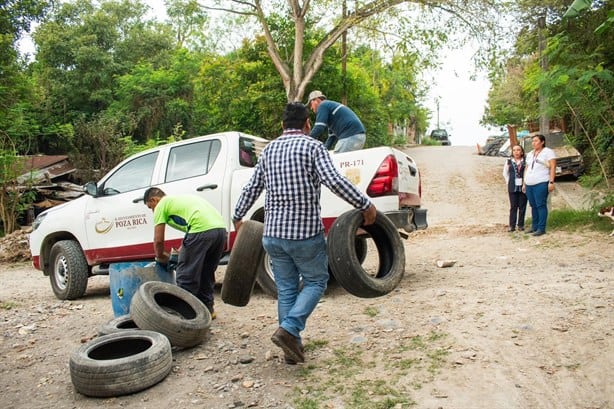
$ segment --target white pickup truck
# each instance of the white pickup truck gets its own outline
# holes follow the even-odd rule
[[[89,276],[108,273],[109,263],[154,259],[152,213],[142,201],[143,193],[149,186],[158,186],[168,194],[191,193],[204,197],[218,209],[225,219],[230,233],[226,249],[229,255],[236,237],[231,219],[233,210],[242,188],[248,181],[259,155],[268,140],[237,132],[225,132],[172,143],[144,151],[127,158],[96,183],[90,182],[84,186],[84,195],[70,202],[51,208],[36,217],[30,237],[30,248],[34,267],[50,277],[53,291],[58,299],[77,299],[85,293]],[[396,228],[409,232],[427,227],[426,210],[420,208],[421,200],[420,174],[416,163],[401,151],[387,147],[374,148],[332,155],[334,162],[343,174],[369,196],[379,210],[390,219]],[[322,194],[323,223],[328,231],[336,218],[352,207],[323,187]],[[244,219],[264,221],[263,195]],[[168,227],[165,246],[179,248],[182,238],[182,233]],[[265,260],[258,282],[271,293],[271,279]]]

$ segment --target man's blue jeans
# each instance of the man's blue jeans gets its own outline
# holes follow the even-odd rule
[[[366,141],[366,134],[357,134],[352,136],[351,136],[338,140],[335,146],[334,151],[336,153],[346,152],[358,150],[362,149]]]
[[[547,203],[548,193],[548,181],[534,185],[526,185],[526,195],[531,207],[532,221],[532,230],[545,232],[548,213]]]
[[[305,329],[306,321],[317,305],[326,288],[329,277],[328,271],[327,250],[324,234],[321,233],[313,237],[302,240],[289,240],[265,236],[263,240],[263,245],[271,259],[273,272],[278,292],[278,315],[279,325],[294,336],[300,339],[300,332]],[[300,286],[300,277],[303,281],[303,287]]]

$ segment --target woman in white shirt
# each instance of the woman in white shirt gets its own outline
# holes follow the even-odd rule
[[[549,193],[554,190],[554,183],[556,171],[556,156],[552,149],[547,148],[544,135],[539,134],[532,137],[532,142],[533,150],[527,154],[526,161],[527,166],[524,175],[524,190],[531,206],[532,220],[532,229],[527,233],[533,233],[534,236],[540,236],[545,234],[547,218],[548,214],[547,201]]]

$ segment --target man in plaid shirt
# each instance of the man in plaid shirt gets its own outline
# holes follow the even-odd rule
[[[265,147],[250,180],[243,189],[234,211],[233,219],[236,232],[241,227],[241,220],[260,195],[266,188],[263,245],[271,259],[273,272],[278,291],[278,315],[279,327],[272,336],[272,341],[283,350],[286,362],[292,364],[304,361],[304,353],[300,334],[324,292],[329,278],[326,241],[321,216],[320,193],[322,184],[363,213],[364,225],[373,224],[376,218],[376,208],[363,193],[337,171],[327,150],[321,142],[309,136],[310,130],[309,111],[301,102],[288,103],[283,114],[283,134]],[[303,281],[302,290],[299,285],[301,276]]]

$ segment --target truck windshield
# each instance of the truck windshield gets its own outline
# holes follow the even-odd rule
[[[565,134],[561,132],[553,133],[546,135],[546,147],[553,149],[570,145],[570,144],[566,139]],[[523,139],[523,143],[525,152],[529,152],[529,151],[533,150],[532,145],[532,136],[527,136]]]
[[[546,140],[546,146],[550,148],[553,148],[562,147],[569,144],[566,141],[563,133],[554,133],[556,134],[551,134],[547,135]]]

